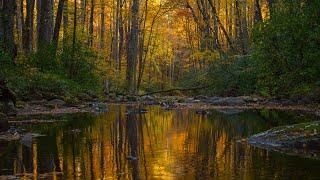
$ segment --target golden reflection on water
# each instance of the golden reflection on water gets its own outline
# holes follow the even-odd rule
[[[149,112],[145,114],[126,114],[126,110],[133,107],[119,106],[111,106],[108,113],[95,116],[78,116],[66,124],[56,127],[42,127],[41,130],[47,132],[48,136],[39,138],[32,145],[31,149],[17,143],[13,145],[17,155],[11,155],[14,160],[12,174],[35,179],[41,177],[45,179],[178,179],[206,179],[210,178],[223,179],[254,179],[258,177],[275,178],[287,175],[292,171],[285,166],[291,161],[278,154],[271,157],[267,151],[255,148],[235,141],[264,129],[270,126],[256,113],[229,116],[214,112],[211,116],[196,115],[194,111],[185,109],[172,111],[165,111],[157,107],[149,107]],[[0,164],[0,168],[11,167],[9,159],[8,163]],[[299,175],[301,167],[293,167]],[[303,160],[295,158],[294,162]]]

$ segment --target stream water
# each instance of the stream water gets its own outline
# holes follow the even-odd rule
[[[133,106],[117,105],[110,105],[108,113],[99,114],[80,114],[68,115],[60,117],[62,122],[52,124],[26,125],[18,127],[26,130],[39,133],[46,136],[36,138],[31,142],[0,142],[0,179],[6,175],[38,179],[136,179],[309,179],[320,179],[320,161],[304,158],[256,148],[238,141],[249,136],[277,126],[297,123],[315,120],[315,117],[308,115],[301,115],[295,112],[286,112],[263,110],[249,110],[245,111],[233,110],[211,110],[209,115],[197,115],[196,110],[190,109],[174,110],[166,111],[157,106],[145,107],[149,111],[144,114],[125,113]]]

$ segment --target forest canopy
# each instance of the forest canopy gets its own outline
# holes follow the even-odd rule
[[[181,92],[187,95],[233,96],[248,95],[257,95],[270,98],[274,97],[312,100],[319,101],[320,93],[320,2],[316,0],[120,0],[108,1],[104,0],[0,0],[0,76],[17,95],[20,100],[62,98],[67,101],[87,100],[109,94],[119,94],[138,95],[150,92],[178,88],[196,90]]]

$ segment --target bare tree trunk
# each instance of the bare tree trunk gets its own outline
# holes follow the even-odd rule
[[[241,28],[242,40],[241,38],[242,44],[242,50],[243,54],[247,54],[248,50],[249,36],[248,32],[247,15],[247,0],[242,0],[242,11]]]
[[[145,63],[144,58],[143,58],[146,52],[144,50],[144,45],[146,29],[146,23],[148,15],[148,0],[145,0],[145,5],[143,25],[140,35],[139,42],[139,53],[138,57],[139,63],[138,75],[137,84],[137,91],[139,91],[142,79]]]
[[[93,25],[94,19],[94,10],[95,6],[94,2],[95,4],[94,0],[91,0],[91,9],[90,16],[89,31],[89,47],[92,47],[93,45],[93,37],[94,23]]]
[[[235,52],[236,50],[233,46],[233,44],[230,38],[228,33],[220,20],[220,18],[218,17],[216,9],[212,2],[212,0],[208,0],[209,3],[212,9],[213,13],[214,17],[215,16],[217,23],[221,26],[219,26],[224,34],[231,49],[231,50]]]
[[[74,2],[74,6],[73,19],[74,19],[73,24],[73,28],[72,45],[72,57],[75,58],[76,47],[77,35],[77,2],[76,0]],[[74,61],[71,61],[71,65],[69,69],[69,77],[73,77],[75,73],[76,69],[74,66]]]
[[[121,72],[121,65],[122,55],[124,40],[124,36],[123,17],[122,11],[123,5],[123,0],[119,0],[120,4],[119,19],[119,50],[118,59],[119,57],[118,68],[119,72]]]
[[[234,9],[236,10],[234,10],[235,16],[234,14],[235,20],[234,19],[235,33],[235,37],[236,45],[237,49],[240,49],[240,47],[239,47],[241,43],[241,19],[240,21],[241,15],[240,8],[238,0],[235,0],[235,5]]]
[[[228,34],[230,38],[230,41],[233,41],[233,14],[234,16],[233,10],[234,10],[232,1],[231,0],[229,8],[228,23],[227,27],[228,29]]]
[[[82,30],[83,33],[85,31],[86,17],[86,16],[87,0],[81,0],[81,9],[80,14],[81,12],[79,22],[81,22]]]
[[[42,45],[46,45],[50,44],[52,40],[53,30],[53,19],[52,21],[53,15],[53,0],[41,0],[40,8],[40,12],[38,12],[40,17],[38,36],[38,46],[40,49]]]
[[[34,11],[35,1],[33,0],[27,0],[26,3],[26,13],[25,24],[23,30],[23,48],[27,54],[31,52],[33,48],[33,38],[34,20],[33,22],[34,16]]]
[[[41,1],[43,0],[35,0],[36,2],[36,34],[35,32],[36,36],[36,41],[34,43],[34,47],[35,45],[37,50],[41,49],[39,47],[38,41],[39,41],[40,22],[41,16]]]
[[[257,23],[262,21],[262,15],[261,11],[260,4],[259,0],[254,0],[254,23]]]
[[[4,16],[3,11],[3,0],[0,0],[0,51],[3,51],[4,35],[4,28],[3,24],[4,24],[3,20]],[[2,78],[1,76],[0,78]]]
[[[73,44],[72,42],[73,52],[73,56],[75,53],[76,40],[77,24],[77,1],[75,0],[74,3],[74,17],[73,32],[73,42],[72,40]]]
[[[59,0],[58,8],[56,17],[55,28],[54,26],[53,42],[54,44],[56,49],[57,49],[59,37],[60,30],[61,24],[63,13],[63,9],[65,1],[66,0]]]
[[[100,49],[104,49],[105,47],[105,29],[106,31],[105,22],[105,1],[103,0],[101,0],[101,20],[100,35]]]
[[[2,50],[7,54],[14,60],[17,54],[17,47],[14,41],[14,18],[16,10],[16,1],[10,0],[2,0],[2,5],[0,10],[1,18],[0,16],[1,22],[1,26],[0,40],[0,44],[2,44]]]
[[[22,49],[23,47],[22,39],[23,39],[24,18],[23,13],[24,6],[23,5],[23,0],[17,0],[16,7],[17,5],[16,12],[16,29],[18,34],[17,39],[18,39],[17,43],[19,48]]]
[[[114,26],[113,33],[114,31],[113,40],[113,47],[112,45],[113,49],[112,52],[113,52],[112,57],[113,55],[113,59],[115,62],[117,68],[119,65],[119,17],[120,5],[120,1],[118,0],[116,0],[116,8],[114,22],[115,23]]]
[[[133,0],[131,10],[131,23],[129,39],[128,44],[127,66],[127,77],[128,89],[131,93],[135,94],[135,77],[134,79],[135,74],[137,58],[138,50],[138,44],[139,24],[139,0]]]
[[[65,3],[63,11],[63,44],[64,50],[67,46],[68,32],[68,0],[65,0]]]

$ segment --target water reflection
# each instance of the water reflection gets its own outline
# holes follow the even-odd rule
[[[184,110],[166,111],[162,110],[158,107],[148,107],[148,113],[144,114],[125,113],[135,107],[129,106],[111,106],[109,113],[98,115],[82,114],[66,117],[69,121],[54,125],[39,125],[35,127],[24,127],[48,135],[40,138],[33,142],[31,147],[24,146],[20,142],[0,143],[0,175],[14,175],[34,179],[40,178],[47,179],[143,179],[157,178],[162,179],[206,179],[210,178],[223,179],[262,179],[303,178],[307,177],[319,178],[320,174],[317,168],[320,162],[258,149],[235,141],[256,133],[280,125],[307,121],[313,118],[308,116],[299,116],[295,113],[284,113],[273,111],[247,111],[235,113],[228,113],[224,110],[214,111],[209,115],[197,115],[194,110],[182,109]]]

